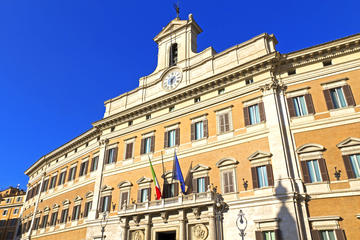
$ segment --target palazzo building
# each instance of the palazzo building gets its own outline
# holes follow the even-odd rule
[[[1,191],[0,192],[0,240],[12,240],[17,234],[17,228],[19,221],[21,209],[24,203],[25,191],[18,188],[10,187],[6,189]]]
[[[290,53],[282,54],[276,50],[277,40],[274,35],[263,34],[218,53],[211,47],[197,52],[197,35],[203,31],[190,14],[187,20],[174,19],[153,38],[158,46],[158,62],[154,72],[139,79],[139,87],[105,102],[104,118],[93,123],[91,129],[42,157],[26,170],[29,180],[22,218],[22,239],[56,240],[75,239],[85,240],[101,239],[101,226],[106,224],[104,231],[107,240],[191,240],[240,239],[238,226],[244,230],[245,239],[264,240],[320,239],[353,240],[360,235],[360,34],[350,36]],[[178,181],[173,180],[173,165],[175,150],[185,180],[186,190],[181,193]],[[152,163],[163,193],[161,200],[156,200],[154,184],[149,159]],[[240,223],[240,209],[244,222]],[[103,222],[103,212],[108,213]]]

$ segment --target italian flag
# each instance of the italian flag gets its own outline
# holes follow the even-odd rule
[[[152,174],[153,179],[155,186],[156,196],[156,200],[159,200],[161,197],[161,191],[160,186],[157,180],[156,175],[151,162],[150,158],[149,156],[149,161]]]

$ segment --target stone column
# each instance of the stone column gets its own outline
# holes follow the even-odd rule
[[[100,150],[99,154],[98,167],[96,171],[96,176],[93,194],[93,198],[92,207],[89,213],[88,219],[91,220],[95,220],[97,216],[98,204],[99,206],[100,193],[103,177],[104,160],[106,148],[108,141],[108,139],[101,139],[99,142]]]
[[[145,239],[143,240],[150,240],[151,238],[151,218],[150,214],[146,215],[145,216]]]
[[[128,220],[126,216],[125,218],[123,218],[121,219],[122,223],[120,224],[121,232],[121,238],[119,239],[123,240],[127,240],[128,224]]]
[[[209,207],[209,238],[207,239],[212,240],[217,240],[216,237],[216,223],[214,211],[213,207]]]
[[[186,237],[187,232],[186,229],[185,217],[185,213],[184,210],[180,210],[179,213],[179,240],[184,240],[188,239]]]

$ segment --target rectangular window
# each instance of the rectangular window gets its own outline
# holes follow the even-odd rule
[[[308,115],[307,107],[306,105],[305,96],[297,96],[299,97],[294,97],[292,98],[294,106],[296,116],[303,116]]]
[[[47,180],[44,180],[42,187],[41,192],[46,192],[48,187],[49,181],[49,179],[45,179]]]
[[[321,240],[336,240],[335,234],[333,230],[323,230],[321,231],[320,232],[321,236]]]
[[[15,208],[13,214],[16,215],[19,213],[19,209],[17,208]]]
[[[58,212],[53,212],[51,216],[50,222],[50,226],[55,226],[57,222]]]
[[[42,217],[42,221],[41,228],[45,228],[47,226],[48,216],[49,215],[45,215]]]
[[[178,185],[179,187],[178,183],[166,183],[165,185],[164,183],[163,192],[163,197],[165,198],[169,198],[173,197],[178,196]]]
[[[6,203],[11,203],[11,198],[7,198],[6,201]]]
[[[110,211],[108,210],[110,210],[111,200],[111,196],[109,195],[110,196],[105,196],[101,198],[100,208],[100,212]]]
[[[226,171],[228,172],[223,172],[223,187],[224,193],[227,193],[234,192],[234,184],[233,175],[233,171]]]
[[[330,89],[330,94],[333,105],[335,109],[345,107],[347,106],[346,100],[344,94],[342,87],[338,87],[336,88]]]
[[[260,117],[259,105],[257,104],[253,105],[248,107],[249,114],[249,117],[250,125],[256,124],[261,122]]]
[[[121,195],[120,208],[122,208],[126,205],[124,204],[128,205],[129,204],[128,200],[129,192],[122,192]]]
[[[150,153],[151,151],[152,137],[148,137],[144,139],[144,154]]]
[[[141,189],[141,194],[140,201],[143,202],[147,202],[148,200],[149,189],[147,188],[143,189]]]
[[[49,189],[51,189],[55,187],[56,185],[57,175],[56,175],[52,177],[50,181],[50,184]]]
[[[92,172],[97,170],[98,166],[99,156],[95,156],[95,158],[94,156],[91,163],[91,167],[90,171]]]
[[[60,185],[64,184],[66,175],[66,171],[64,171],[60,173],[58,185]]]
[[[173,130],[168,131],[168,147],[172,147],[176,145],[176,133],[175,129]]]
[[[8,212],[9,211],[5,209],[4,211],[3,209],[3,214],[1,215],[6,216]]]
[[[80,215],[80,209],[81,205],[78,205],[74,206],[72,214],[72,220],[75,221],[73,220],[78,220]]]
[[[77,166],[72,166],[74,167],[70,168],[69,172],[68,181],[71,181],[75,179]]]
[[[87,174],[88,166],[89,161],[85,161],[84,163],[83,161],[80,167],[80,169],[79,176],[83,176]]]
[[[132,142],[128,143],[126,143],[125,155],[125,159],[129,159],[133,158],[133,149],[134,143]]]
[[[196,122],[195,125],[195,140],[198,140],[204,138],[204,126],[203,121],[199,121],[201,122]]]
[[[352,169],[355,176],[355,178],[359,178],[360,176],[360,154],[354,154],[349,156]]]
[[[197,178],[197,192],[199,193],[206,192],[206,190],[205,177],[199,177],[201,178]]]
[[[16,202],[18,202],[22,201],[22,197],[17,197]]]
[[[221,133],[225,133],[229,131],[230,131],[230,118],[229,113],[222,113],[224,114],[219,114],[218,117],[218,132]]]
[[[321,174],[318,160],[309,160],[311,161],[306,161],[307,167],[309,172],[310,182],[322,182]]]
[[[264,231],[262,232],[263,234],[263,239],[266,240],[273,240],[277,239],[275,237],[275,232],[273,231]]]
[[[69,209],[63,209],[61,214],[60,223],[66,223],[68,219],[68,213]]]
[[[268,180],[268,176],[266,166],[259,166],[261,167],[256,167],[257,174],[258,180],[258,184],[259,188],[265,187],[269,186]]]
[[[89,216],[88,215],[91,210],[92,205],[92,201],[87,202],[85,203],[84,216],[85,218]]]

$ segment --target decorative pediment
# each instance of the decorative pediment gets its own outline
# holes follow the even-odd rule
[[[173,171],[167,171],[162,175],[163,179],[169,179],[173,177]]]
[[[78,202],[82,200],[84,198],[82,198],[78,195],[74,198],[74,202]]]
[[[135,182],[139,185],[143,184],[150,183],[153,181],[151,178],[148,178],[144,176],[142,177]]]
[[[268,158],[269,158],[273,155],[271,153],[258,150],[258,151],[255,152],[248,157],[248,159],[249,161],[261,159]]]
[[[101,193],[102,192],[112,191],[114,188],[108,185],[104,185],[101,189]]]
[[[130,181],[126,180],[124,181],[123,181],[118,184],[118,188],[122,188],[129,187],[133,186],[133,185]]]
[[[198,164],[193,168],[191,169],[191,173],[206,171],[209,171],[211,168],[202,164]]]
[[[50,211],[50,208],[47,206],[46,206],[43,211],[46,212]]]
[[[88,198],[92,198],[93,197],[93,193],[94,192],[90,191],[86,193],[85,197]]]
[[[55,203],[52,208],[53,209],[57,209],[61,206],[59,204]]]
[[[239,162],[236,160],[232,158],[224,158],[220,160],[216,163],[216,165],[219,169],[220,168],[233,165],[234,166],[238,164]]]
[[[338,148],[347,147],[356,146],[360,146],[360,138],[350,137],[342,141],[338,144],[337,145]]]
[[[70,204],[70,200],[67,199],[63,201],[62,204],[65,205],[69,205]]]
[[[296,150],[297,153],[300,154],[306,153],[319,152],[324,151],[325,149],[322,145],[318,144],[309,143],[311,144],[307,144],[303,145]]]

